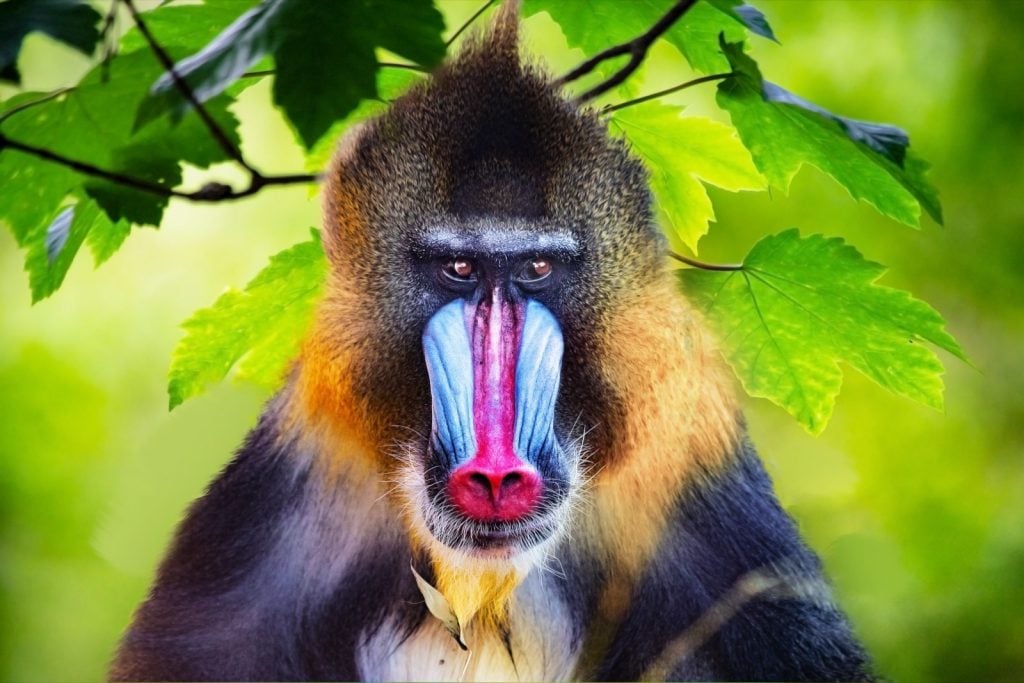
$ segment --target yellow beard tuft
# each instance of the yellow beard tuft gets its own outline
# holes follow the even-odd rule
[[[463,628],[467,628],[471,621],[475,621],[475,628],[498,629],[505,627],[511,598],[521,579],[517,571],[511,567],[507,569],[450,567],[435,560],[434,567],[438,590],[444,595]]]

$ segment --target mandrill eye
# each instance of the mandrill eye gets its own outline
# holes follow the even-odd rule
[[[456,257],[443,264],[441,271],[445,278],[452,284],[459,286],[476,281],[477,277],[475,264],[470,259],[462,257]]]
[[[553,265],[549,260],[542,258],[534,258],[524,264],[517,278],[520,284],[533,289],[543,287],[551,274],[553,269]]]

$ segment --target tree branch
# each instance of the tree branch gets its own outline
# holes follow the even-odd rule
[[[470,17],[453,33],[445,43],[445,48],[450,47],[457,38],[481,15],[493,4],[495,0],[486,0],[486,2]]]
[[[682,255],[672,250],[668,250],[668,256],[687,265],[701,269],[711,271],[727,272],[732,271],[740,271],[744,268],[743,264],[713,264],[698,260],[694,258]]]
[[[652,93],[619,103],[607,105],[601,109],[601,114],[606,114],[639,104],[695,86],[702,83],[724,79],[732,75],[731,71],[730,73],[713,74],[693,79],[669,88]]]
[[[213,202],[233,200],[255,195],[266,186],[310,183],[319,181],[319,175],[311,174],[294,174],[275,176],[253,175],[249,185],[241,190],[235,190],[226,184],[215,182],[208,183],[198,190],[191,192],[184,192],[156,183],[118,172],[104,169],[89,163],[70,158],[47,149],[14,140],[0,133],[0,151],[9,148],[50,162],[59,164],[85,175],[103,179],[124,186],[159,196],[179,198],[197,202]]]
[[[218,144],[227,155],[242,166],[256,179],[261,174],[245,160],[240,151],[228,137],[224,131],[200,102],[187,82],[174,68],[174,61],[157,41],[142,18],[135,5],[133,0],[120,0],[128,9],[134,22],[154,54],[165,70],[171,77],[176,87],[182,95],[190,104]]]
[[[673,24],[695,4],[697,0],[678,0],[678,2],[649,29],[643,34],[628,42],[613,46],[590,58],[556,81],[555,85],[562,86],[578,79],[594,70],[602,61],[629,54],[630,58],[629,62],[610,77],[585,92],[576,98],[577,103],[582,104],[595,98],[624,82],[642,63],[648,50],[655,40],[669,30]]]

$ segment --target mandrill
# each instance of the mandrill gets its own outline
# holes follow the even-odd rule
[[[237,455],[189,511],[117,653],[110,676],[117,680],[633,680],[637,679],[862,680],[872,677],[865,653],[830,596],[820,565],[776,500],[770,481],[749,440],[726,372],[700,318],[678,290],[653,213],[647,174],[624,141],[611,137],[598,115],[569,102],[544,73],[520,61],[515,7],[508,3],[491,26],[430,78],[344,138],[326,178],[322,239],[331,266],[325,298],[286,385],[272,400]]]

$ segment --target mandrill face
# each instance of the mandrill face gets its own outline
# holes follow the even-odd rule
[[[578,487],[581,443],[573,443],[555,424],[565,341],[558,315],[559,294],[572,274],[580,248],[571,233],[516,229],[482,223],[426,231],[418,248],[425,272],[439,291],[453,297],[430,317],[421,337],[431,396],[431,421],[429,440],[421,454],[422,468],[411,477],[422,479],[414,503],[428,531],[447,548],[490,557],[511,556],[551,538],[564,525],[569,497]]]
[[[567,102],[544,74],[521,64],[510,26],[498,28],[345,139],[328,174],[323,241],[332,266],[327,295],[305,355],[327,371],[305,374],[309,413],[339,416],[379,463],[384,479],[392,482],[412,539],[422,548],[455,560],[511,560],[556,538],[570,526],[569,512],[591,467],[615,467],[609,434],[622,434],[623,396],[603,359],[611,345],[621,349],[622,312],[663,273],[664,244],[653,220],[646,171],[598,117]]]

